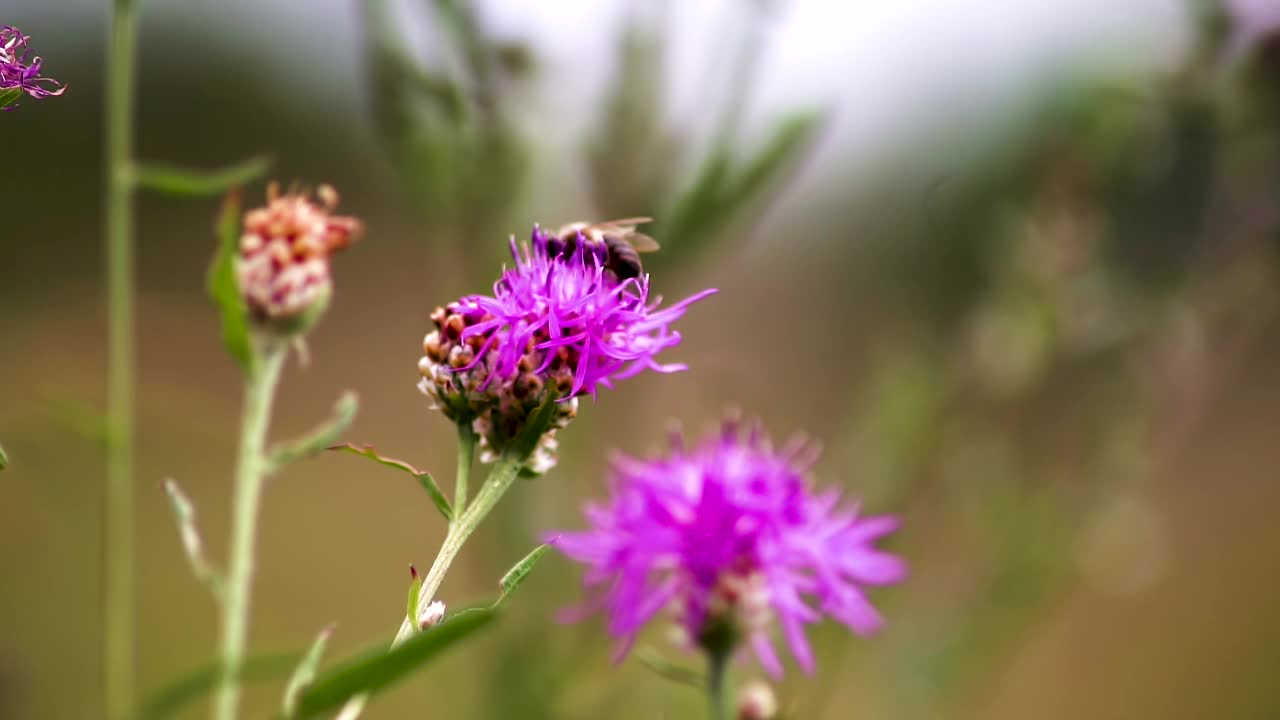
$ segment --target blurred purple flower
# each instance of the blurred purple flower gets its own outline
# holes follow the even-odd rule
[[[20,30],[12,26],[0,26],[0,90],[20,89],[34,99],[60,95],[65,91],[66,85],[59,87],[57,81],[40,75],[42,57],[35,56],[28,60],[31,53],[28,43],[29,37],[22,34]],[[15,109],[17,105],[9,105],[2,109],[7,111]]]
[[[875,541],[898,528],[898,519],[888,516],[861,517],[857,504],[839,508],[839,490],[813,491],[808,473],[817,456],[816,448],[798,437],[776,451],[756,426],[743,435],[734,421],[726,421],[720,434],[688,450],[677,433],[669,456],[659,459],[616,458],[610,503],[587,506],[586,514],[591,530],[547,535],[562,552],[587,566],[584,584],[599,591],[585,609],[603,608],[609,615],[609,631],[620,639],[619,656],[625,654],[641,627],[664,607],[672,607],[688,640],[702,644],[715,628],[729,626],[733,637],[748,639],[763,668],[776,677],[782,670],[769,633],[776,619],[799,666],[812,672],[814,661],[803,627],[827,614],[862,635],[879,629],[883,620],[860,586],[896,583],[907,575],[902,559],[872,547]]]

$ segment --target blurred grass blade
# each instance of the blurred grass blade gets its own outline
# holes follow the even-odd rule
[[[139,187],[173,196],[200,197],[220,195],[235,187],[254,181],[264,175],[271,165],[271,159],[266,156],[257,156],[238,164],[212,170],[198,170],[164,165],[142,164],[136,169],[135,182]]]
[[[224,345],[246,374],[252,376],[256,371],[256,361],[250,340],[247,312],[236,281],[234,263],[238,253],[240,218],[240,194],[234,190],[226,196],[217,226],[218,245],[214,260],[207,274],[207,290],[218,306],[222,319]]]
[[[101,409],[88,402],[70,397],[61,397],[53,393],[42,393],[44,409],[52,420],[66,430],[103,448],[107,445],[107,423],[105,415]]]
[[[700,672],[680,666],[670,662],[653,649],[646,646],[637,649],[635,656],[645,667],[660,677],[674,683],[691,687],[699,691],[705,690],[706,682],[703,676]]]
[[[4,450],[3,446],[0,446],[0,470],[6,469],[8,465],[8,459],[7,455]]]
[[[542,544],[535,548],[507,572],[500,580],[500,585],[502,596],[498,602],[505,601],[524,581],[542,557],[551,547],[547,544]]]
[[[380,456],[371,445],[358,446],[352,443],[344,443],[331,446],[327,449],[332,450],[347,452],[373,460],[382,465],[396,469],[409,474],[414,477],[431,498],[436,507],[447,520],[453,520],[453,510],[449,502],[440,489],[429,472],[419,470],[405,462]]]
[[[175,716],[187,706],[200,699],[214,688],[220,680],[221,664],[213,663],[188,674],[153,693],[145,700],[136,716],[136,720],[162,720]],[[250,657],[243,664],[240,676],[240,684],[249,684],[286,677],[299,661],[299,653],[286,653],[277,655]]]
[[[302,694],[298,705],[296,718],[309,718],[336,710],[354,696],[379,691],[423,668],[439,654],[491,623],[497,616],[497,611],[491,608],[475,608],[458,613],[436,626],[413,636],[401,645],[389,651],[381,644],[365,653],[362,657],[326,674]]]
[[[339,399],[329,420],[305,437],[285,447],[275,449],[271,452],[270,469],[272,473],[278,471],[286,465],[299,459],[316,454],[332,447],[343,433],[351,426],[358,409],[358,396],[352,391],[347,391]]]
[[[731,217],[760,197],[762,192],[782,178],[812,146],[822,125],[823,114],[813,111],[795,112],[779,122],[769,137],[739,171],[734,174],[733,180],[727,187],[721,199],[725,214]]]
[[[164,483],[164,488],[169,497],[178,526],[184,551],[194,574],[200,581],[208,586],[216,599],[221,600],[223,593],[222,577],[208,562],[203,551],[203,543],[196,524],[196,513],[193,505],[174,480],[168,478]]]
[[[331,624],[323,629],[297,667],[290,679],[283,698],[283,709],[285,716],[291,718],[295,716],[301,695],[314,679],[321,659],[329,639],[333,633],[335,626]]]

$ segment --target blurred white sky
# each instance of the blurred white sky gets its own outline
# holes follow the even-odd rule
[[[1190,0],[770,0],[775,9],[762,50],[755,102],[746,125],[748,132],[783,109],[817,105],[834,111],[827,135],[824,156],[871,162],[908,134],[974,122],[987,111],[1014,100],[1058,67],[1075,66],[1125,74],[1150,72],[1174,63],[1185,47]],[[489,23],[501,36],[530,42],[541,64],[541,79],[530,99],[529,121],[553,148],[576,146],[608,79],[614,55],[610,47],[630,9],[665,5],[671,9],[669,77],[674,98],[673,120],[692,124],[705,117],[699,95],[733,44],[725,27],[726,13],[747,0],[478,0]],[[143,4],[146,34],[161,35],[198,53],[216,36],[245,49],[273,44],[280,66],[257,68],[295,92],[316,95],[316,106],[343,107],[361,98],[356,0],[155,0]],[[61,30],[101,28],[106,0],[4,0],[3,21],[18,24],[37,37]],[[430,0],[396,0],[407,22]]]

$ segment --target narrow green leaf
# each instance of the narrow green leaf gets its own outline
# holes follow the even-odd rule
[[[248,314],[235,277],[234,263],[238,252],[240,221],[240,201],[238,192],[233,190],[226,196],[217,226],[218,245],[214,260],[207,274],[207,289],[219,309],[222,319],[224,345],[246,374],[252,376],[256,371],[256,360],[249,336]]]
[[[722,200],[725,213],[730,216],[751,205],[765,188],[777,182],[789,169],[793,168],[803,154],[812,147],[822,123],[823,114],[813,111],[794,112],[780,121],[768,138],[764,141],[727,185]]]
[[[3,108],[16,102],[23,95],[21,88],[8,88],[10,89],[0,90],[0,108]]]
[[[524,581],[545,553],[550,549],[550,545],[542,544],[535,548],[507,572],[500,580],[500,587],[502,594],[499,602],[505,601]]]
[[[380,456],[371,445],[358,446],[352,443],[344,443],[331,446],[327,449],[350,453],[373,460],[379,464],[399,470],[413,476],[427,493],[446,520],[452,520],[453,512],[451,505],[429,472],[419,470],[405,462]]]
[[[474,608],[455,614],[436,626],[415,635],[389,652],[382,643],[369,650],[359,658],[325,675],[303,693],[299,701],[297,717],[308,718],[335,710],[356,695],[377,692],[421,669],[439,654],[491,623],[497,616],[497,611],[491,608]]]
[[[139,720],[162,720],[175,716],[184,708],[210,692],[218,684],[221,673],[221,664],[213,663],[191,672],[151,694],[143,703],[135,718]],[[300,655],[296,652],[276,655],[252,657],[244,662],[240,675],[241,684],[248,684],[283,678],[297,665]]]
[[[704,690],[706,683],[702,673],[671,663],[650,647],[645,646],[637,649],[635,656],[645,667],[659,676],[674,683],[691,687],[700,691]]]
[[[196,524],[196,515],[194,506],[182,491],[174,480],[169,479],[164,482],[164,488],[169,497],[179,530],[183,548],[193,572],[197,579],[208,586],[213,595],[220,600],[223,594],[223,581],[221,576],[208,562],[203,551],[203,543]]]
[[[335,626],[331,624],[323,629],[297,667],[290,679],[283,698],[283,711],[286,717],[291,718],[295,716],[301,694],[313,681],[328,641],[332,634]]]
[[[107,443],[107,425],[106,417],[102,410],[90,403],[72,397],[62,397],[52,392],[42,393],[44,409],[53,421],[68,431],[101,447],[105,447]]]
[[[256,156],[240,163],[212,170],[198,170],[164,165],[142,164],[135,171],[135,181],[139,187],[169,195],[193,197],[220,195],[233,188],[253,181],[264,175],[271,165],[271,159],[266,156]]]
[[[358,409],[358,397],[353,391],[347,391],[339,399],[329,420],[301,439],[285,447],[274,449],[271,454],[270,468],[274,473],[284,466],[299,459],[319,453],[333,446],[339,438],[351,425]]]
[[[408,591],[406,609],[406,618],[416,619],[418,617],[417,608],[421,588],[424,582],[424,578],[418,574],[415,568],[411,565],[411,583]]]
[[[8,459],[7,455],[4,450],[3,446],[0,446],[0,470],[6,469],[8,465]]]

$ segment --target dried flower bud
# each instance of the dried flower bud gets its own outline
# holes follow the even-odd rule
[[[424,630],[440,623],[445,615],[445,605],[442,601],[436,600],[420,608],[418,614],[417,623],[420,630]]]
[[[772,720],[777,717],[778,705],[776,697],[771,687],[766,682],[755,680],[746,684],[741,690],[739,699],[737,716],[739,720]]]
[[[268,205],[246,211],[236,270],[238,283],[253,321],[284,334],[295,334],[307,330],[325,310],[332,291],[330,255],[349,246],[362,232],[362,223],[354,217],[330,215],[339,200],[336,193],[330,186],[321,186],[316,192],[320,205],[308,200],[307,193],[293,191],[281,196],[277,184],[271,183],[267,191]]]

